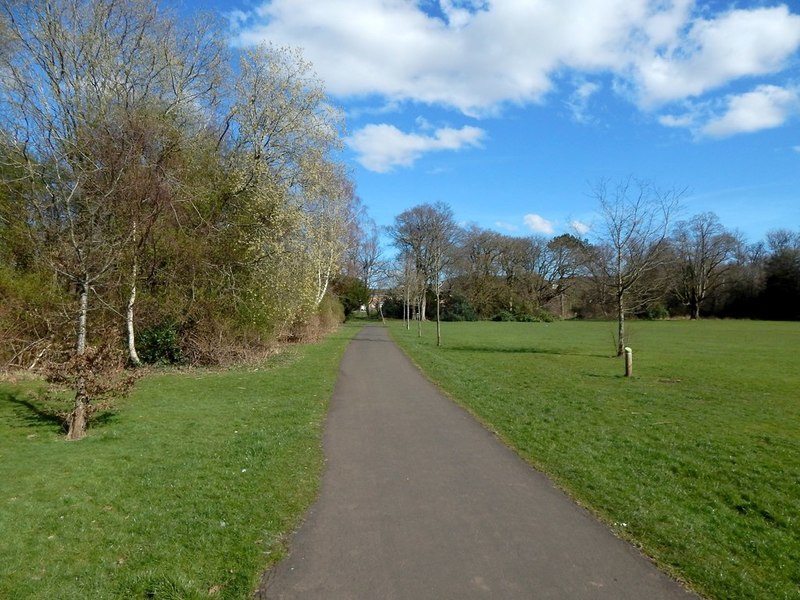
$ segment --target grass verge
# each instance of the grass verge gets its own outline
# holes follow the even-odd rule
[[[317,344],[293,347],[258,369],[154,374],[137,382],[136,389],[79,442],[65,442],[57,424],[43,415],[28,393],[35,382],[19,386],[0,384],[0,597],[12,599],[93,598],[250,598],[262,571],[281,557],[283,536],[294,527],[317,493],[322,464],[321,429],[342,353],[358,326],[348,326]]]
[[[634,377],[625,379],[622,360],[613,358],[613,324],[588,322],[530,323],[444,323],[442,349],[435,346],[434,324],[428,324],[421,339],[398,323],[391,324],[394,338],[434,381],[494,430],[532,464],[542,470],[608,523],[618,534],[638,544],[661,565],[708,597],[723,599],[800,598],[800,372],[796,366],[800,348],[800,323],[778,323],[718,321],[698,322],[631,322],[629,342],[634,351]]]

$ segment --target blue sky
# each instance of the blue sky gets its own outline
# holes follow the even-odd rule
[[[684,217],[711,210],[727,228],[739,230],[752,242],[774,228],[800,228],[800,4],[763,1],[619,0],[197,0],[186,7],[217,9],[229,19],[231,46],[242,47],[263,41],[300,47],[348,118],[347,159],[360,196],[379,225],[389,225],[400,211],[422,202],[448,202],[459,221],[508,233],[556,235],[576,229],[590,237],[598,206],[590,191],[598,181],[640,177],[666,188],[686,188]]]

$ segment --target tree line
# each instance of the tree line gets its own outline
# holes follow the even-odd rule
[[[330,300],[329,287],[353,238],[359,209],[353,186],[336,152],[342,147],[343,115],[327,98],[323,85],[297,50],[267,46],[241,51],[236,65],[224,38],[225,27],[211,15],[201,14],[190,22],[163,8],[154,0],[17,0],[0,6],[0,339],[0,365],[24,367],[75,360],[76,403],[69,420],[70,434],[80,438],[90,409],[88,363],[98,361],[97,352],[125,347],[124,360],[131,365],[157,361],[218,364],[267,348],[275,338],[297,336],[305,329],[339,317],[339,304]]]
[[[391,275],[383,308],[387,315],[409,320],[550,320],[554,318],[612,318],[618,320],[618,353],[625,347],[625,318],[707,317],[800,320],[800,232],[774,230],[764,240],[749,244],[741,234],[725,228],[716,215],[708,212],[681,219],[685,190],[674,188],[662,189],[650,182],[631,178],[615,183],[601,181],[591,189],[598,206],[599,219],[588,238],[576,233],[549,238],[538,235],[525,237],[513,236],[474,226],[458,227],[452,209],[444,203],[418,205],[397,216],[387,232],[398,252],[389,269]]]

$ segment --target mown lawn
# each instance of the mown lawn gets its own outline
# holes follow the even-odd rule
[[[641,545],[657,562],[703,594],[718,599],[800,598],[800,323],[712,321],[631,322],[628,344],[634,349],[634,377],[625,379],[623,360],[613,357],[613,324],[588,322],[526,323],[444,323],[442,348],[436,348],[434,326],[428,323],[421,339],[398,323],[391,324],[393,336],[427,374],[519,452],[607,522],[620,535]]]
[[[284,535],[292,529],[317,493],[322,461],[321,428],[344,348],[358,327],[346,327],[318,344],[291,348],[262,367],[221,372],[197,371],[161,373],[140,380],[131,396],[123,400],[91,430],[89,437],[79,442],[65,442],[56,423],[36,413],[42,407],[29,399],[29,385],[0,384],[0,598],[18,599],[189,598],[250,598],[262,571],[282,555]]]

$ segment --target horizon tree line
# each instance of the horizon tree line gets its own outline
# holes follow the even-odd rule
[[[677,220],[685,190],[677,188],[662,189],[650,182],[629,178],[613,184],[602,180],[592,190],[602,218],[589,237],[577,234],[514,236],[474,226],[457,227],[452,209],[443,203],[417,205],[397,216],[387,232],[397,252],[385,308],[385,314],[408,320],[550,320],[556,318],[614,318],[618,323],[616,341],[618,354],[625,348],[625,318],[707,317],[800,320],[800,231],[777,230],[767,233],[766,240],[748,244],[741,233],[726,229],[715,214],[708,212]],[[442,249],[441,270],[431,268],[429,259],[436,239],[447,240]]]

